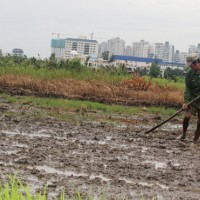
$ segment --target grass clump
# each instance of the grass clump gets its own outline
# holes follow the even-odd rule
[[[46,189],[41,193],[39,192],[34,195],[31,195],[30,189],[28,185],[23,185],[21,181],[19,181],[21,180],[16,178],[16,174],[13,176],[8,176],[9,178],[9,182],[5,182],[4,184],[0,186],[0,200],[46,200]]]
[[[31,193],[30,188],[28,185],[24,185],[19,178],[17,178],[17,174],[13,175],[8,175],[9,181],[5,182],[4,183],[0,185],[0,200],[47,200],[48,198],[48,193],[46,189],[46,185],[44,188],[41,192],[37,192],[34,194]],[[93,200],[97,198],[97,197],[90,194],[91,193],[85,194],[83,195],[81,192],[76,189],[74,189],[74,194],[72,194],[72,197],[67,196],[64,190],[60,194],[57,198],[55,197],[51,197],[55,200],[82,200],[86,199],[89,200]],[[99,195],[98,199],[101,200],[106,200],[107,198],[104,191]],[[119,198],[114,197],[111,199],[115,199],[124,200],[127,199],[123,197]],[[157,200],[157,197],[155,193],[153,200]],[[144,194],[141,198],[141,200],[145,200]]]

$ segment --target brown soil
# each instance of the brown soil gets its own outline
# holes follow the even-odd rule
[[[1,114],[0,127],[0,177],[1,181],[7,179],[7,175],[18,171],[18,176],[24,182],[29,184],[33,193],[47,185],[48,200],[58,196],[61,191],[65,188],[68,196],[72,196],[75,188],[82,193],[83,198],[90,192],[97,200],[103,190],[108,200],[109,199],[125,197],[127,199],[142,199],[142,194],[145,199],[152,199],[156,193],[158,199],[173,199],[196,200],[200,199],[200,174],[199,153],[200,147],[199,143],[192,145],[191,141],[195,127],[195,119],[191,121],[190,129],[188,131],[188,139],[184,142],[180,142],[175,138],[180,134],[181,126],[181,120],[175,119],[152,132],[147,135],[143,133],[165,118],[161,116],[153,115],[149,115],[142,113],[138,116],[116,116],[108,117],[106,122],[96,120],[86,121],[83,114],[77,122],[62,121],[57,120],[44,114],[40,108],[29,105],[9,104],[6,100],[1,99],[0,110]],[[115,123],[109,123],[111,118],[116,119]],[[41,112],[43,113],[38,119],[36,114]],[[98,112],[92,114],[101,116]]]

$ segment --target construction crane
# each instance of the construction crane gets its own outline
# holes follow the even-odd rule
[[[59,38],[60,40],[60,36],[63,35],[71,37],[70,36],[77,38],[80,38],[81,36],[82,35],[78,35],[70,33],[65,34],[61,33],[51,33],[51,34],[56,36],[58,40]],[[94,38],[94,32],[92,32],[88,34],[90,35],[89,36],[92,41]],[[86,40],[88,35],[86,36],[87,35],[84,35],[84,37]],[[95,38],[98,39],[108,39],[106,38]]]
[[[60,37],[60,35],[64,35],[66,34],[56,33],[51,33],[52,35],[56,35],[57,37],[58,40]]]

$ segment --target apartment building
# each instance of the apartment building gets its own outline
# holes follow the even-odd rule
[[[71,52],[77,52],[77,56],[81,57],[94,56],[92,57],[98,56],[98,42],[95,40],[86,39],[76,38],[67,38],[65,41],[65,49],[64,58],[71,58],[72,55]]]
[[[116,37],[116,38],[108,40],[108,45],[107,49],[109,53],[109,57],[111,57],[113,55],[124,55],[125,45],[125,40],[123,40],[118,37]]]
[[[128,46],[125,47],[124,55],[127,56],[133,56],[133,51],[132,47],[128,45]]]
[[[180,52],[179,55],[179,63],[186,63],[186,58],[188,54],[187,52]]]
[[[153,46],[155,46],[154,50],[154,54],[155,58],[160,59],[164,58],[163,57],[164,44],[162,43],[155,43],[155,45]]]
[[[188,51],[189,54],[194,53],[197,51],[197,47],[194,45],[190,45]]]
[[[174,46],[169,43],[170,42],[165,42],[164,46],[163,47],[163,58],[162,58],[164,62],[173,62],[174,60]]]
[[[149,57],[150,47],[150,43],[143,40],[138,41],[140,42],[133,42],[132,45],[133,52],[133,56],[138,57]]]
[[[98,49],[98,56],[101,57],[102,57],[102,54],[107,51],[108,47],[108,43],[104,41],[105,42],[100,43]]]

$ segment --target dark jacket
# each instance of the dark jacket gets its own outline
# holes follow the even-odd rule
[[[184,103],[187,103],[196,97],[200,95],[200,74],[196,72],[195,71],[190,69],[186,75],[185,80],[185,86],[184,99]]]

